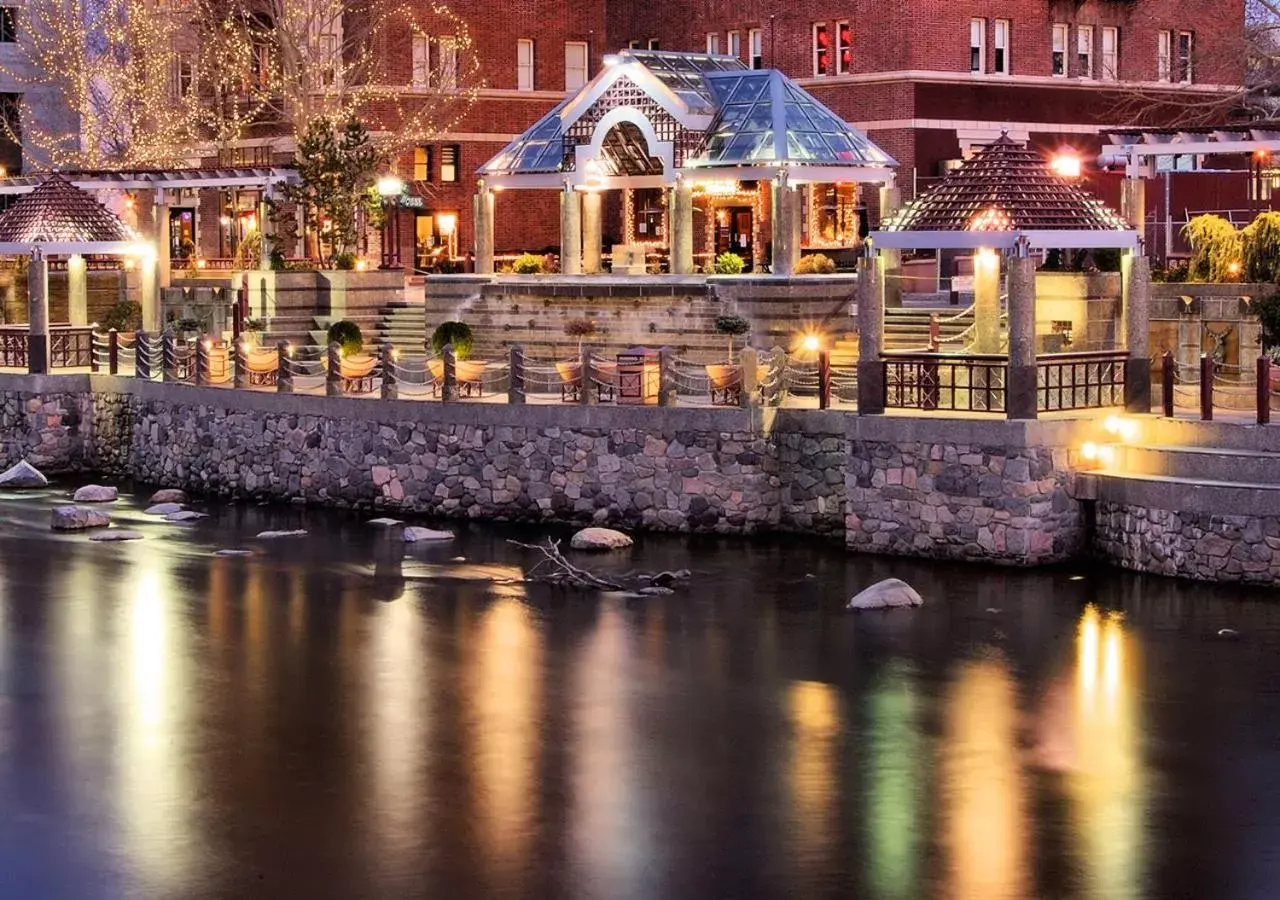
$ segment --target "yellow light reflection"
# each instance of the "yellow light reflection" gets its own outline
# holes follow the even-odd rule
[[[792,848],[801,871],[817,872],[826,871],[836,850],[838,781],[837,762],[841,724],[840,699],[834,687],[823,683],[804,681],[792,683],[787,692],[786,704],[793,731],[790,752],[789,777],[793,826]]]
[[[1031,896],[1027,870],[1025,787],[1016,740],[1017,715],[1015,686],[1003,660],[985,659],[964,664],[956,679],[947,707],[949,719],[941,768],[942,785],[945,797],[945,838],[952,888],[946,895],[959,900],[1014,900]]]

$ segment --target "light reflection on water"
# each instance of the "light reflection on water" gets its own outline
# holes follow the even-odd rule
[[[0,530],[0,847],[13,848],[8,874],[19,896],[302,896],[663,897],[867,896],[890,898],[1154,898],[1223,881],[1224,865],[1243,873],[1238,897],[1270,882],[1270,864],[1232,860],[1232,847],[1265,845],[1240,809],[1264,800],[1215,791],[1212,806],[1181,786],[1225,777],[1219,761],[1266,749],[1262,763],[1280,764],[1279,742],[1239,731],[1280,721],[1274,697],[1248,688],[1280,677],[1280,612],[1264,602],[1186,601],[1179,585],[1119,577],[1074,586],[1064,575],[962,572],[892,562],[930,601],[921,611],[853,617],[839,609],[852,587],[888,573],[882,563],[801,545],[687,545],[649,539],[620,567],[695,569],[689,592],[640,600],[559,593],[515,582],[523,560],[496,531],[472,530],[447,552],[409,550],[338,519],[328,534],[318,518],[313,540],[265,548],[253,559],[212,559],[211,551],[241,538],[216,516],[206,525],[119,548]],[[1208,641],[1225,615],[1252,637],[1235,645]],[[292,523],[238,510],[234,524],[246,532]],[[1178,844],[1173,822],[1207,821],[1195,844]],[[1150,747],[1182,747],[1175,772]]]

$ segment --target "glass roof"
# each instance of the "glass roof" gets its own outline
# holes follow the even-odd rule
[[[563,168],[564,146],[563,142],[564,126],[560,114],[573,98],[568,98],[559,104],[494,157],[481,169],[482,173],[542,173],[559,171]]]
[[[630,50],[624,55],[642,64],[680,98],[693,114],[713,114],[717,106],[704,74],[728,71],[749,71],[737,57],[702,54],[677,53],[637,50]]]

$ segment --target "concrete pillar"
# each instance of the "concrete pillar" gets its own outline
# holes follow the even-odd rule
[[[692,186],[686,179],[678,178],[673,188],[670,206],[671,212],[670,253],[672,273],[681,275],[693,273],[693,247],[694,243]]]
[[[974,257],[974,286],[975,296],[974,319],[974,341],[971,352],[990,354],[1001,353],[1000,322],[1001,261],[998,252],[983,248],[977,251]]]
[[[156,259],[148,255],[143,255],[136,260],[139,277],[139,303],[141,307],[141,316],[144,329],[150,331],[159,331],[161,327],[160,299],[162,295],[159,285]]]
[[[477,184],[477,190],[474,200],[475,254],[475,270],[477,274],[492,274],[494,270],[494,194],[481,179]]]
[[[785,172],[779,174],[772,183],[772,274],[788,277],[793,274],[798,257],[798,246],[793,218],[797,211],[793,192]]]
[[[1037,376],[1035,338],[1036,314],[1035,262],[1022,250],[1009,261],[1008,287],[1009,291],[1009,357],[1006,399],[1007,416],[1011,419],[1033,419],[1037,417]]]
[[[525,365],[523,346],[513,345],[509,352],[509,367],[508,404],[519,405],[525,404],[527,399],[526,390]]]
[[[582,274],[583,265],[582,199],[580,193],[567,186],[561,192],[561,273],[571,275]]]
[[[154,211],[154,237],[156,253],[157,279],[160,289],[171,287],[172,282],[171,269],[171,245],[169,227],[169,217],[170,209],[167,193],[163,190],[157,190],[155,194]]]
[[[883,261],[885,305],[890,308],[902,307],[902,255],[900,249],[886,248],[881,251]],[[880,220],[882,224],[899,210],[902,204],[901,189],[893,185],[886,185],[879,189]]]
[[[739,400],[740,408],[751,408],[759,405],[760,401],[759,390],[759,352],[753,347],[747,346],[739,353],[739,364],[742,370],[741,386]]]
[[[73,325],[89,325],[87,301],[87,263],[81,254],[75,254],[68,257],[67,266],[68,322]]]
[[[582,271],[587,274],[598,274],[602,268],[601,250],[602,238],[602,198],[599,190],[582,192],[581,202],[582,238],[583,243],[582,254]]]
[[[860,261],[859,277],[856,294],[859,331],[859,359],[857,369],[858,414],[862,415],[881,414],[885,408],[884,366],[880,359],[883,348],[884,316],[884,300],[879,259],[874,255],[868,255]]]
[[[28,372],[34,374],[46,374],[49,370],[49,313],[48,290],[48,264],[43,252],[38,249],[32,253],[28,273],[29,315],[28,338]]]
[[[1125,364],[1125,406],[1128,411],[1145,413],[1151,410],[1150,307],[1151,284],[1149,259],[1140,252],[1127,253],[1123,262],[1123,287],[1122,310],[1126,347],[1130,355]]]
[[[1145,241],[1146,216],[1145,180],[1140,177],[1125,177],[1121,184],[1121,214]]]
[[[343,355],[341,345],[335,341],[329,343],[327,348],[326,387],[326,397],[340,397],[343,393],[342,386],[341,367]]]
[[[270,269],[271,250],[275,240],[275,224],[270,215],[273,195],[270,185],[264,192],[258,210],[258,219],[259,231],[262,237],[260,244],[261,248],[258,264],[259,269],[264,270]]]

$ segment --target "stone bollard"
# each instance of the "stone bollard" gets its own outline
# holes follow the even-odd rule
[[[381,398],[385,400],[393,400],[398,399],[398,387],[396,379],[396,364],[397,352],[392,344],[386,342],[381,349]]]
[[[444,402],[454,402],[458,400],[458,391],[456,367],[456,352],[452,343],[448,343],[442,348],[443,372],[441,391],[441,397]]]
[[[1270,358],[1266,355],[1258,357],[1256,365],[1256,385],[1257,419],[1258,424],[1264,425],[1270,423],[1270,408],[1272,363]]]
[[[238,342],[244,333],[244,311],[241,303],[237,302],[233,302],[232,307],[232,317],[233,333],[232,337],[234,342]]]
[[[1175,396],[1175,362],[1172,352],[1166,351],[1162,358],[1161,382],[1163,415],[1168,418],[1174,418]]]
[[[674,354],[670,347],[662,347],[659,351],[659,382],[658,405],[662,407],[676,406],[678,392],[677,392],[674,369]]]
[[[206,336],[202,335],[197,339],[196,348],[196,358],[194,382],[196,386],[208,386],[210,378],[210,352],[211,342]]]
[[[288,342],[282,341],[277,344],[277,377],[276,384],[278,393],[293,393],[294,388],[292,374],[290,367],[290,360],[291,348]]]
[[[525,369],[524,364],[524,351],[520,345],[515,345],[510,348],[509,361],[509,373],[508,404],[521,405],[526,403]]]
[[[135,337],[135,377],[148,381],[152,378],[151,364],[152,348],[152,338],[146,331],[137,331]]]
[[[749,408],[759,405],[760,400],[759,373],[759,354],[755,348],[748,346],[739,353],[739,360],[742,372],[739,401],[739,405],[743,408]]]
[[[338,397],[343,395],[342,374],[342,360],[343,356],[341,346],[338,342],[332,342],[328,345],[327,352],[326,385],[326,397]]]
[[[112,375],[117,375],[119,366],[119,335],[117,329],[113,328],[108,330],[108,373]]]
[[[248,358],[248,346],[246,340],[243,336],[234,342],[233,371],[233,384],[235,388],[241,389],[249,387]]]
[[[167,383],[175,380],[176,372],[176,354],[175,337],[172,331],[167,330],[162,334],[161,345],[162,381]]]
[[[594,405],[598,403],[599,395],[594,388],[592,373],[592,360],[594,349],[591,345],[583,345],[580,352],[579,401],[580,405]]]

